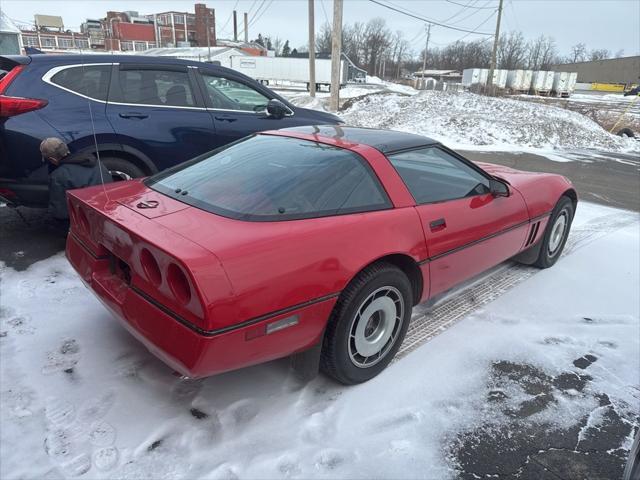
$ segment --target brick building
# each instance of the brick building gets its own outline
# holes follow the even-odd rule
[[[42,15],[38,14],[34,16],[34,28],[29,30],[22,28],[20,32],[22,47],[33,47],[45,51],[49,50],[54,51],[74,49],[89,49],[89,37],[87,34],[65,30],[62,17],[58,16]]]

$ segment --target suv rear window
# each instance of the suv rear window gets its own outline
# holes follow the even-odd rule
[[[107,100],[112,65],[83,65],[66,68],[57,73],[51,78],[51,82],[64,88],[97,100]]]
[[[272,221],[319,217],[392,208],[390,202],[378,180],[364,159],[350,151],[329,145],[287,137],[257,135],[215,151],[211,154],[152,177],[147,182],[148,186],[176,199],[210,212],[237,219],[256,221]]]

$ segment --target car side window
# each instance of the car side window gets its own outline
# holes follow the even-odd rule
[[[207,94],[211,101],[213,108],[219,109],[236,110],[254,112],[260,112],[266,110],[269,98],[247,85],[224,77],[207,74],[202,74],[205,85]]]
[[[137,104],[180,107],[195,107],[194,97],[187,72],[165,70],[131,69],[118,71],[120,90],[117,98],[111,98],[110,101]]]
[[[99,100],[107,100],[112,65],[86,65],[84,66],[76,66],[64,69],[52,76],[51,82],[59,86],[88,97]]]
[[[400,175],[418,204],[439,202],[483,194],[490,192],[489,181],[486,177],[465,163],[437,147],[428,147],[389,155],[389,159]]]

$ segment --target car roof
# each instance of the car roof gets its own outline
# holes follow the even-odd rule
[[[318,126],[302,126],[282,129],[281,132],[288,132],[301,134],[314,135],[331,139],[366,145],[373,147],[385,154],[397,151],[438,144],[439,142],[431,138],[419,135],[403,132],[370,128],[335,125],[320,125]]]
[[[178,65],[202,67],[215,70],[238,74],[237,72],[217,64],[196,61],[194,60],[185,60],[172,57],[138,55],[116,54],[98,53],[96,54],[39,54],[30,56],[30,63],[37,64],[47,64],[64,65],[68,64],[114,63],[125,63],[161,65]]]

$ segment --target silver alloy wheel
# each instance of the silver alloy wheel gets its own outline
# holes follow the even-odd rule
[[[562,210],[553,224],[549,239],[548,246],[548,252],[551,257],[555,256],[558,252],[561,245],[564,239],[565,233],[567,231],[568,219],[568,214],[566,210]]]
[[[371,293],[362,303],[354,316],[349,329],[348,350],[351,360],[356,367],[363,368],[371,367],[381,361],[394,344],[401,329],[405,310],[403,295],[395,287],[386,286],[378,289]]]
[[[133,177],[126,173],[118,170],[108,170],[111,175],[114,181],[120,181],[131,180]]]

